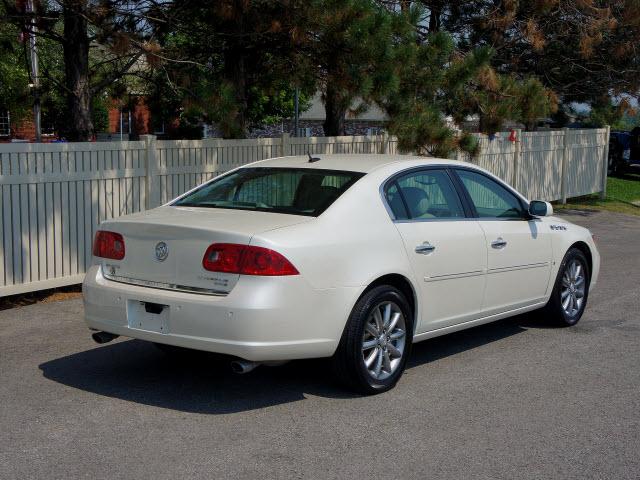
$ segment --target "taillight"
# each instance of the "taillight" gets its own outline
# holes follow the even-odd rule
[[[98,230],[95,235],[93,247],[93,256],[117,260],[122,260],[125,255],[125,243],[122,235],[118,233],[107,231]]]
[[[232,273],[249,275],[272,276],[299,275],[298,270],[281,254],[273,250],[256,246],[222,243],[218,243],[210,245],[205,253],[202,264],[205,269],[210,271]]]

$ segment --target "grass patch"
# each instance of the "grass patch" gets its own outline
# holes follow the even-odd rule
[[[607,197],[619,201],[631,203],[636,202],[640,203],[640,174],[627,174],[621,177],[609,177],[607,183]]]
[[[599,194],[595,194],[586,196],[569,199],[566,205],[554,202],[554,209],[561,210],[565,209],[588,210],[603,210],[640,216],[640,174],[627,174],[621,177],[609,177],[607,181],[607,198],[603,200],[599,199]]]

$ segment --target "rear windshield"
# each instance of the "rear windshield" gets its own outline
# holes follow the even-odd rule
[[[316,169],[294,168],[244,168],[203,185],[172,204],[176,206],[184,206],[264,211],[299,215],[318,216],[325,210],[343,193],[365,174],[354,172]]]

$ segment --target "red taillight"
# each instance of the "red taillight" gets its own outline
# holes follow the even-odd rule
[[[118,233],[107,231],[98,230],[95,235],[93,247],[93,256],[118,260],[122,260],[125,255],[125,243],[122,235]]]
[[[217,243],[209,246],[205,253],[202,264],[205,269],[211,271],[242,274],[249,275],[272,276],[297,275],[298,271],[285,257],[276,251],[261,247],[245,245],[222,243]]]

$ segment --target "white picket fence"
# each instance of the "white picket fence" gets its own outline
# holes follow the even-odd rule
[[[146,136],[140,141],[93,143],[29,144],[0,144],[0,297],[8,295],[79,283],[91,261],[91,246],[94,232],[101,221],[159,205],[214,176],[246,163],[281,155],[355,153],[397,153],[396,138],[384,136],[313,137],[290,137],[286,134],[279,138],[239,140],[158,141],[152,136]],[[491,141],[480,135],[481,153],[475,158],[467,159],[495,173],[531,198],[555,200],[602,191],[606,183],[607,129],[523,133],[519,142],[509,142],[505,133]]]

